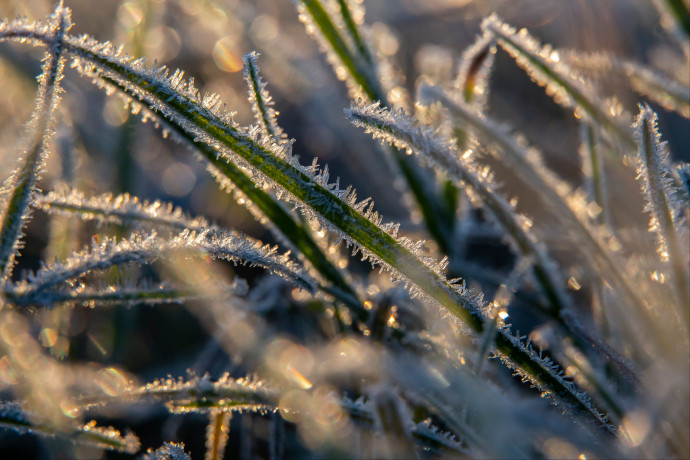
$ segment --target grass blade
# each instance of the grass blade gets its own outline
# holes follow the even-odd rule
[[[494,14],[484,20],[482,24],[482,29],[494,34],[498,42],[539,85],[545,87],[547,93],[553,97],[556,103],[569,108],[580,109],[590,118],[604,129],[612,133],[629,150],[634,150],[635,146],[630,130],[622,126],[595,101],[603,99],[595,94],[593,89],[583,84],[560,58],[559,54],[549,46],[543,46],[523,29],[519,32],[503,22]]]
[[[20,167],[7,180],[3,186],[9,193],[0,193],[0,196],[8,195],[7,199],[0,202],[0,284],[4,283],[11,275],[15,257],[19,248],[22,230],[29,218],[29,208],[37,181],[45,159],[52,130],[52,115],[59,101],[60,87],[64,65],[62,39],[71,25],[70,9],[64,8],[61,1],[49,20],[49,26],[39,32],[35,27],[26,34],[30,36],[31,32],[44,34],[48,50],[44,58],[35,107],[28,129],[29,139]],[[13,23],[0,25],[0,40],[10,36]]]
[[[347,81],[353,101],[365,97],[372,102],[379,101],[385,106],[390,106],[387,96],[377,76],[377,67],[373,57],[368,51],[361,51],[361,47],[367,49],[352,19],[352,15],[346,3],[339,0],[339,9],[344,21],[343,28],[337,27],[333,20],[335,13],[327,11],[320,0],[298,0],[298,7],[300,18],[321,44],[338,76],[345,74],[350,77]],[[415,161],[399,149],[392,149],[389,153],[393,158],[419,208],[428,231],[439,245],[444,254],[452,254],[455,217],[455,209],[447,209],[442,198],[442,194]],[[346,37],[350,37],[354,43],[349,43]],[[343,30],[351,35],[342,34]]]
[[[14,430],[21,433],[28,433],[41,436],[54,437],[56,436],[67,439],[72,442],[108,450],[134,454],[140,449],[139,439],[133,433],[128,433],[124,436],[117,430],[111,427],[103,427],[97,426],[95,421],[76,427],[71,432],[57,429],[49,425],[31,420],[18,403],[0,403],[0,427]]]
[[[687,255],[688,251],[687,243],[683,245],[680,233],[687,224],[682,217],[682,204],[674,201],[674,195],[671,190],[674,185],[672,174],[666,163],[668,154],[657,128],[657,115],[647,106],[640,106],[640,113],[635,121],[636,139],[639,145],[637,157],[638,164],[637,171],[642,190],[647,200],[646,210],[651,213],[650,230],[656,234],[659,254],[662,260],[671,264],[679,305],[686,305],[682,312],[684,321],[689,318],[687,307],[690,301],[690,289],[688,285],[690,278]],[[684,234],[687,238],[687,228]]]
[[[525,183],[532,186],[552,211],[556,213],[563,225],[579,243],[589,248],[582,254],[587,257],[591,267],[620,289],[627,302],[642,314],[649,315],[646,303],[632,286],[628,277],[621,270],[623,264],[607,243],[605,229],[592,227],[589,222],[590,217],[585,214],[590,207],[587,202],[570,191],[570,187],[559,179],[544,166],[534,149],[528,149],[501,127],[487,117],[476,114],[464,105],[453,100],[440,90],[426,84],[420,90],[421,97],[428,102],[439,102],[449,110],[453,116],[471,125],[481,137],[498,147],[506,154],[501,158],[518,170]]]

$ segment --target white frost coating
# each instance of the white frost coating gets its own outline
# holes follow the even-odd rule
[[[484,31],[495,35],[498,42],[530,76],[536,83],[545,88],[546,93],[553,98],[555,102],[563,106],[581,111],[583,116],[587,116],[612,132],[629,147],[634,147],[634,143],[627,127],[622,126],[619,121],[598,104],[603,98],[597,94],[594,83],[587,81],[565,63],[558,51],[547,44],[542,45],[523,28],[519,31],[500,20],[495,13],[483,20],[481,27]]]
[[[33,113],[26,130],[27,134],[26,145],[19,161],[20,165],[4,183],[0,195],[0,283],[4,282],[11,274],[15,257],[21,245],[22,229],[30,218],[29,207],[35,192],[35,188],[48,153],[48,145],[53,132],[53,113],[60,99],[60,83],[64,71],[63,39],[72,24],[70,11],[59,2],[55,10],[49,18],[46,26],[35,23],[25,24],[20,21],[0,23],[0,41],[10,38],[16,40],[43,34],[48,48],[44,57]],[[11,35],[18,27],[25,27],[26,34]]]
[[[419,89],[420,103],[425,104],[439,102],[450,111],[451,115],[470,125],[481,139],[501,149],[502,155],[494,149],[490,150],[511,167],[519,170],[519,175],[526,184],[533,186],[539,194],[555,211],[563,207],[562,199],[571,194],[571,187],[559,178],[544,165],[540,152],[534,148],[527,145],[526,140],[521,136],[513,136],[509,127],[498,123],[486,115],[477,111],[473,107],[459,101],[435,86],[427,84],[422,84]]]
[[[350,187],[341,191],[336,183],[329,183],[328,168],[320,169],[316,162],[309,166],[302,166],[291,151],[291,143],[278,144],[263,135],[258,127],[240,128],[224,110],[216,95],[200,96],[192,81],[184,81],[181,70],[169,77],[167,68],[145,68],[142,62],[123,57],[111,45],[99,43],[88,37],[83,37],[77,40],[71,38],[69,52],[76,58],[73,64],[81,72],[95,79],[97,84],[105,84],[103,78],[108,78],[127,90],[129,95],[138,99],[137,104],[143,104],[170,121],[163,121],[179,126],[199,141],[218,149],[218,156],[226,161],[231,161],[247,172],[257,185],[268,190],[274,189],[279,199],[286,199],[299,207],[310,220],[318,220],[322,226],[336,233],[339,239],[354,245],[354,252],[362,251],[364,260],[370,259],[388,269],[408,287],[419,292],[401,273],[349,235],[356,233],[368,233],[371,228],[360,226],[363,222],[344,213],[346,206],[358,213],[372,224],[394,238],[395,224],[382,224],[380,215],[373,208],[373,203],[369,200],[357,201],[356,192]],[[306,197],[299,197],[281,186],[261,170],[210,134],[208,128],[221,131],[221,135],[231,137],[240,148],[249,150],[253,157],[261,157],[263,164],[277,169],[309,192]],[[438,282],[443,283],[442,273],[447,261],[438,262],[421,254],[422,241],[415,243],[404,237],[395,241],[412,254],[439,278]],[[462,287],[453,287],[453,293],[457,302],[472,310],[476,308],[474,300],[470,298]],[[335,222],[324,218],[318,209],[330,212],[337,212],[344,222]],[[189,112],[180,112],[165,103],[164,94],[169,102],[174,99],[188,108]],[[208,125],[202,128],[189,118],[197,113],[209,120]],[[108,70],[109,65],[121,67],[130,74],[133,81],[121,77],[119,73]],[[315,184],[323,188],[316,193],[310,193]],[[141,89],[140,84],[153,89],[157,94]],[[343,225],[351,230],[347,233],[342,230]],[[373,243],[383,244],[382,240]]]
[[[647,105],[640,105],[640,112],[634,124],[635,138],[639,146],[636,159],[637,163],[637,177],[646,200],[645,210],[651,214],[649,230],[655,233],[657,238],[657,249],[662,261],[668,261],[675,258],[681,258],[686,265],[688,252],[687,241],[682,241],[687,238],[686,224],[683,213],[683,203],[677,199],[678,193],[673,193],[677,186],[669,164],[667,143],[661,141],[661,136],[658,130],[656,113]]]
[[[479,35],[474,43],[463,51],[455,84],[455,87],[461,92],[463,100],[470,106],[478,112],[484,112],[487,108],[489,93],[489,80],[495,59],[496,51],[494,34],[486,32]]]
[[[582,93],[588,95],[589,100],[603,100],[591,90],[592,84],[573,72],[560,58],[559,52],[548,44],[542,45],[524,29],[518,31],[501,20],[495,13],[483,20],[481,27],[483,31],[495,36],[498,41],[523,69],[527,71],[531,78],[546,89],[547,93],[559,104],[572,108],[576,108],[578,104],[563,86],[553,79],[551,75],[547,74],[541,66],[548,68],[562,78],[567,79],[568,83]],[[535,59],[537,63],[533,62],[528,58]]]
[[[676,191],[677,189],[676,195],[678,200],[682,204],[687,217],[686,218],[690,218],[690,163],[680,162],[682,163],[677,164],[674,170],[674,176],[677,184]]]
[[[183,251],[202,252],[215,258],[227,260],[237,264],[248,264],[265,268],[272,272],[286,277],[313,293],[316,284],[287,254],[277,255],[278,248],[265,245],[259,241],[235,233],[213,232],[195,232],[186,230],[171,240],[164,240],[155,233],[136,233],[129,238],[118,242],[107,237],[101,243],[93,242],[91,248],[81,251],[64,261],[59,261],[43,267],[38,271],[29,275],[26,281],[20,283],[12,288],[5,288],[14,296],[29,299],[32,304],[48,305],[52,303],[53,290],[61,284],[80,277],[92,271],[105,269],[117,265],[136,263],[145,264],[158,260],[170,251]]]
[[[534,263],[542,268],[547,279],[547,291],[551,289],[558,298],[559,310],[570,305],[570,300],[563,288],[563,281],[558,277],[559,269],[536,238],[530,231],[531,223],[529,219],[517,213],[511,203],[500,195],[496,189],[490,169],[476,164],[471,157],[471,152],[460,154],[452,141],[435,132],[431,127],[421,126],[401,111],[392,111],[381,108],[379,104],[354,106],[344,112],[355,125],[363,128],[374,137],[384,140],[399,148],[416,153],[439,170],[448,173],[460,186],[467,185],[485,206],[505,233],[514,250],[526,257],[533,259]]]
[[[410,426],[411,435],[423,442],[429,442],[433,444],[438,444],[450,450],[466,454],[470,451],[458,441],[453,433],[441,431],[438,427],[434,425],[428,419]],[[340,405],[350,416],[354,420],[359,422],[374,423],[374,408],[371,400],[366,400],[362,397],[354,400],[345,396],[339,399]]]
[[[98,85],[116,87],[136,99],[134,110],[144,107],[200,142],[219,149],[219,157],[251,172],[255,182],[264,187],[276,186],[278,193],[294,203],[324,226],[337,232],[339,236],[355,246],[355,251],[362,250],[364,256],[391,270],[393,277],[411,290],[414,295],[429,295],[453,313],[456,320],[462,318],[472,323],[482,316],[482,297],[468,294],[464,286],[449,283],[441,272],[445,267],[446,261],[437,262],[420,254],[420,245],[404,238],[394,240],[380,232],[393,231],[394,226],[379,226],[382,220],[369,201],[357,203],[355,194],[351,189],[341,190],[329,183],[327,173],[318,169],[316,165],[304,167],[292,156],[289,146],[277,145],[262,137],[258,128],[243,129],[238,127],[224,110],[216,95],[201,97],[191,82],[182,81],[181,71],[170,77],[166,68],[146,68],[142,62],[123,57],[111,45],[99,43],[87,37],[76,39],[69,37],[65,39],[67,51],[75,58],[74,65],[83,73],[94,78]],[[522,349],[511,346],[513,353],[522,354]],[[363,210],[363,216],[355,211],[356,206]]]
[[[67,427],[64,431],[36,420],[36,414],[28,414],[18,402],[0,402],[0,427],[14,430],[18,432],[50,437],[64,437],[75,443],[133,454],[140,449],[140,440],[132,433],[128,432],[124,436],[117,430],[111,427],[105,427],[97,426],[95,420],[82,425],[76,422],[74,427]]]
[[[512,206],[495,191],[488,171],[479,169],[464,155],[462,163],[458,160],[459,156],[451,140],[437,138],[431,128],[420,126],[400,112],[392,112],[380,108],[377,103],[369,106],[352,108],[346,112],[355,125],[363,127],[375,137],[384,139],[401,148],[411,150],[425,155],[427,159],[447,172],[459,182],[467,184],[477,193],[488,209],[507,232],[517,250],[527,257],[533,258],[543,269],[545,275],[549,280],[548,288],[554,289],[562,308],[569,306],[571,302],[562,287],[562,282],[556,278],[558,269],[528,230],[523,218],[515,212]],[[527,354],[544,369],[576,398],[606,426],[606,417],[592,406],[589,398],[585,393],[578,391],[574,385],[562,378],[562,371],[550,361],[541,358],[507,327],[498,319],[498,332],[508,338],[514,346]],[[526,376],[544,392],[543,385],[522,371],[521,376]],[[512,361],[500,353],[502,360],[508,364]]]
[[[72,216],[76,214],[85,220],[95,220],[101,223],[122,223],[131,221],[135,223],[171,227],[181,231],[187,229],[199,232],[213,228],[206,219],[200,217],[192,218],[186,215],[179,207],[175,207],[170,203],[161,202],[157,200],[153,202],[143,201],[136,197],[128,194],[114,195],[107,193],[102,195],[87,197],[81,190],[62,187],[42,195],[38,195],[35,200],[36,206],[50,213]]]
[[[217,410],[235,411],[270,412],[275,410],[280,395],[268,386],[265,382],[257,379],[247,378],[233,379],[227,372],[217,380],[213,382],[209,375],[198,376],[192,373],[187,379],[170,377],[156,380],[143,386],[127,388],[113,396],[99,396],[82,398],[81,404],[83,408],[97,407],[109,404],[118,404],[124,401],[148,401],[165,403],[170,411],[177,413],[218,411]]]
[[[184,443],[165,442],[162,446],[155,450],[150,448],[143,457],[143,460],[191,460],[191,457],[184,451],[185,447]]]
[[[564,371],[551,359],[543,356],[541,350],[538,354],[534,349],[529,341],[525,343],[525,337],[511,331],[509,327],[503,326],[498,328],[498,332],[509,339],[514,346],[518,347],[529,355],[531,359],[541,367],[549,372],[552,378],[559,382],[561,386],[596,418],[606,429],[615,434],[618,430],[610,421],[607,414],[601,412],[595,407],[589,394],[579,389],[573,382],[569,380]],[[495,352],[497,357],[508,367],[514,371],[515,375],[520,376],[523,382],[528,382],[532,387],[536,388],[541,392],[543,397],[550,397],[554,402],[558,404],[559,400],[553,393],[531,375],[525,372],[522,368],[506,355]],[[567,410],[567,406],[560,406]]]
[[[675,18],[671,8],[671,2],[664,0],[652,0],[652,2],[656,8],[660,16],[660,22],[663,27],[682,50],[686,57],[686,59],[690,59],[690,44],[687,33],[683,28],[688,27],[679,20]],[[687,2],[684,7],[687,11]]]
[[[245,295],[247,291],[247,284],[242,280],[234,280],[232,284],[215,284],[212,292],[206,292],[186,286],[179,286],[166,283],[154,283],[143,281],[135,284],[129,281],[114,285],[100,285],[85,287],[82,283],[78,283],[73,287],[70,282],[59,289],[52,290],[49,295],[40,291],[32,291],[30,286],[21,282],[13,285],[6,285],[3,293],[6,299],[16,306],[37,306],[52,307],[58,304],[78,305],[92,308],[99,305],[117,304],[131,306],[139,304],[157,304],[180,303],[188,300],[199,299],[218,299],[226,300],[232,297]]]
[[[206,428],[206,437],[205,448],[206,446],[205,460],[222,460],[223,458],[229,435],[232,413],[228,412],[213,411],[208,414],[209,421]]]
[[[484,115],[475,112],[434,86],[423,84],[418,92],[423,103],[441,102],[454,116],[471,125],[480,137],[495,147],[491,152],[498,154],[497,149],[501,152],[500,159],[516,170],[516,175],[522,179],[524,184],[532,187],[544,202],[562,223],[564,228],[579,245],[587,248],[582,254],[589,259],[591,269],[599,273],[602,278],[609,279],[624,292],[627,301],[642,311],[646,310],[645,303],[631,286],[629,277],[620,270],[625,264],[616,252],[616,248],[610,242],[614,240],[605,227],[592,225],[588,211],[597,207],[589,202],[582,191],[572,191],[569,185],[557,177],[542,163],[539,152],[535,149],[527,146],[524,139],[512,136],[505,127],[498,124]]]
[[[605,166],[603,161],[601,139],[598,126],[587,121],[580,122],[580,133],[581,143],[578,150],[581,162],[584,182],[584,189],[587,195],[587,200],[598,205],[599,209],[594,218],[597,223],[604,225],[608,228],[612,228],[609,207],[608,192],[606,180]]]
[[[265,135],[272,137],[277,141],[284,140],[286,136],[278,124],[277,119],[278,112],[274,108],[274,103],[272,97],[266,88],[267,84],[261,77],[260,70],[257,61],[260,54],[255,52],[251,52],[243,57],[244,67],[244,78],[249,88],[248,92],[249,98],[255,118]]]

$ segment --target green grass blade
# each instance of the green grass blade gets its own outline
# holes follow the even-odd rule
[[[536,156],[526,146],[522,145],[511,135],[487,117],[473,113],[470,109],[448,97],[444,92],[434,87],[427,85],[420,90],[424,100],[431,102],[440,101],[455,117],[471,125],[479,136],[498,147],[505,155],[500,157],[517,170],[526,184],[532,186],[544,202],[559,218],[563,225],[587,250],[582,253],[589,261],[591,267],[620,289],[628,303],[643,314],[649,314],[645,302],[631,284],[629,279],[622,271],[623,265],[618,256],[609,247],[604,238],[603,229],[592,228],[584,213],[588,206],[571,193],[569,187],[548,170]]]
[[[334,66],[342,65],[356,87],[351,89],[355,96],[358,91],[357,87],[363,92],[366,97],[372,101],[380,101],[385,102],[386,97],[376,77],[373,73],[374,69],[369,63],[364,63],[350,47],[334,23],[329,14],[319,0],[298,0],[298,6],[302,20],[309,24],[308,16],[313,22],[312,26],[316,26],[321,33],[321,37],[325,43],[324,47],[329,55],[329,59]]]
[[[32,420],[22,409],[18,403],[0,403],[0,427],[13,430],[22,433],[29,433],[40,436],[65,438],[72,442],[108,450],[134,454],[140,449],[139,439],[133,433],[128,433],[124,436],[117,430],[111,427],[103,427],[97,426],[95,421],[76,427],[70,431],[63,428],[59,429],[47,424]]]
[[[557,103],[566,107],[576,109],[580,108],[589,117],[620,140],[627,149],[633,151],[636,147],[631,131],[626,127],[622,126],[595,101],[602,99],[593,93],[593,89],[589,88],[572,76],[572,72],[560,59],[557,52],[553,51],[550,47],[541,45],[523,29],[519,32],[503,22],[494,14],[483,21],[482,26],[484,30],[494,34],[499,43],[538,84],[546,88],[548,94],[552,95]]]
[[[8,191],[8,199],[0,203],[0,284],[4,283],[11,275],[15,257],[19,247],[23,229],[29,218],[29,209],[36,184],[46,156],[51,132],[52,114],[59,101],[60,88],[59,84],[63,74],[64,63],[62,42],[64,35],[71,26],[70,11],[59,3],[49,21],[49,25],[44,32],[48,49],[44,59],[34,111],[29,126],[29,141],[19,168],[11,176],[3,187]],[[6,30],[0,30],[0,40],[11,37]]]
[[[351,34],[356,45],[354,51],[319,0],[299,0],[298,6],[303,21],[309,27],[317,27],[321,34],[316,38],[323,39],[328,58],[334,66],[342,65],[353,82],[349,85],[357,87],[351,90],[354,99],[361,98],[360,91],[372,102],[379,101],[384,105],[389,106],[388,99],[376,75],[376,67],[371,55],[360,50],[359,41],[366,50],[366,45],[363,41],[354,22],[350,25],[351,14],[347,6],[340,8],[345,24],[345,30]],[[423,216],[424,222],[430,234],[439,245],[444,254],[452,254],[455,217],[455,209],[450,210],[445,206],[438,189],[419,167],[418,163],[403,152],[394,148],[390,152],[400,172],[404,178]],[[312,25],[307,18],[311,18]]]
[[[673,183],[673,178],[670,170],[666,165],[668,153],[657,129],[657,115],[647,106],[640,106],[640,113],[635,121],[636,137],[639,145],[637,157],[638,165],[638,179],[641,183],[641,187],[647,201],[647,209],[651,214],[650,230],[657,234],[658,252],[662,260],[671,264],[679,305],[685,305],[681,312],[682,318],[686,323],[689,318],[687,306],[690,302],[690,289],[688,285],[690,278],[687,262],[688,247],[682,243],[679,233],[682,225],[687,225],[682,216],[682,204],[674,202],[671,190]]]

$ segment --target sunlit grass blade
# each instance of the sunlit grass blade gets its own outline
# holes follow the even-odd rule
[[[637,163],[638,178],[647,201],[646,210],[651,213],[650,230],[656,234],[658,252],[662,261],[669,262],[672,268],[677,297],[680,305],[686,305],[682,310],[683,318],[687,321],[689,317],[687,305],[690,300],[690,289],[688,285],[690,278],[687,241],[681,241],[683,236],[687,238],[688,232],[682,235],[683,227],[687,224],[682,213],[683,205],[675,200],[672,190],[675,184],[668,164],[666,143],[662,142],[657,127],[657,116],[649,106],[640,106],[640,112],[634,126],[638,144]]]
[[[96,306],[113,305],[113,304],[130,306],[141,304],[154,305],[159,304],[180,303],[191,300],[204,299],[226,299],[246,293],[246,287],[234,285],[218,286],[210,293],[201,292],[197,289],[164,284],[140,283],[136,285],[130,284],[117,284],[101,287],[92,287],[86,288],[80,284],[75,287],[67,285],[58,289],[51,290],[49,295],[41,291],[32,290],[29,285],[21,282],[16,285],[9,285],[5,287],[3,294],[6,299],[15,306],[20,307],[40,306],[53,308],[63,305],[78,305],[92,308]]]
[[[395,279],[402,282],[415,293],[431,299],[475,332],[481,334],[484,322],[481,302],[462,287],[449,283],[441,273],[446,264],[419,256],[420,244],[396,236],[397,225],[381,223],[381,217],[371,209],[370,199],[358,202],[352,189],[340,190],[328,182],[327,174],[300,165],[284,146],[259,141],[255,130],[243,130],[221,111],[219,98],[213,96],[201,97],[195,88],[182,80],[181,72],[168,78],[166,69],[147,69],[139,62],[132,62],[119,56],[116,51],[87,37],[76,39],[66,36],[65,49],[74,58],[76,67],[100,85],[113,85],[134,99],[139,109],[146,108],[145,115],[187,133],[198,144],[219,148],[218,162],[236,162],[252,174],[254,182],[265,187],[275,187],[282,197],[297,205],[309,217],[353,245],[367,258],[389,270]],[[509,330],[500,329],[496,339],[496,348],[505,363],[548,395],[606,425],[605,418],[573,384],[563,379],[554,364],[540,357]]]
[[[354,124],[363,128],[377,138],[381,138],[397,147],[419,154],[423,160],[448,173],[459,187],[469,186],[499,224],[509,238],[513,246],[519,254],[533,260],[535,275],[541,284],[544,294],[548,298],[556,316],[571,304],[562,287],[564,283],[555,278],[559,271],[529,230],[530,221],[517,213],[512,205],[495,190],[490,170],[477,166],[469,154],[461,155],[450,140],[444,140],[433,134],[431,128],[420,126],[400,111],[393,112],[383,109],[378,105],[355,106],[345,112]]]
[[[23,410],[20,404],[13,402],[0,403],[0,427],[13,430],[17,432],[49,437],[58,437],[66,439],[77,444],[81,444],[103,449],[134,454],[140,449],[139,439],[132,433],[122,434],[114,428],[97,426],[95,421],[84,424],[75,423],[75,427],[69,431],[34,420]]]
[[[365,320],[367,315],[355,290],[348,282],[339,269],[335,267],[312,237],[310,230],[302,223],[297,221],[289,211],[267,191],[254,181],[247,172],[237,165],[226,159],[219,149],[221,147],[198,142],[197,136],[185,130],[183,126],[172,123],[167,126],[180,140],[188,145],[206,161],[210,172],[223,188],[234,193],[238,202],[245,205],[252,214],[264,225],[275,228],[289,246],[294,248],[309,261],[324,279],[332,283],[330,293],[353,310],[361,320]],[[110,88],[117,88],[125,95],[131,94],[129,90],[117,80],[101,75],[103,82]]]
[[[205,460],[223,460],[225,450],[229,435],[230,425],[232,414],[228,412],[218,412],[209,412],[209,422],[206,431],[206,445]]]
[[[99,223],[113,223],[120,224],[129,223],[157,227],[165,227],[179,231],[188,230],[199,232],[210,229],[211,225],[206,219],[199,217],[192,218],[186,215],[179,207],[175,207],[170,203],[158,201],[149,202],[140,200],[138,197],[127,194],[115,195],[108,193],[102,195],[88,197],[82,192],[76,189],[60,188],[36,196],[35,205],[48,213],[69,216],[77,216],[85,220],[95,220]]]
[[[672,110],[680,114],[686,118],[690,118],[690,87],[680,83],[648,68],[632,62],[623,62],[620,64],[630,80],[631,86],[635,91],[653,101],[658,103],[667,110]]]
[[[313,291],[315,283],[287,254],[277,255],[277,248],[240,235],[229,233],[200,233],[185,231],[169,241],[159,237],[154,233],[137,233],[127,239],[119,241],[105,237],[102,242],[94,241],[90,248],[77,253],[64,261],[57,261],[29,275],[27,279],[6,292],[8,301],[15,296],[21,304],[53,305],[53,295],[59,300],[65,300],[64,293],[60,293],[59,289],[64,287],[64,283],[77,279],[95,270],[103,270],[117,265],[136,264],[148,264],[160,259],[170,252],[185,252],[189,255],[205,255],[239,264],[249,264],[263,267],[274,273],[289,277],[303,288]],[[132,294],[125,291],[123,295],[128,298]]]
[[[430,297],[477,333],[483,331],[483,319],[477,301],[460,287],[452,285],[440,274],[445,264],[421,260],[418,255],[418,245],[408,240],[396,237],[397,227],[391,224],[381,225],[381,217],[371,207],[369,200],[357,203],[355,194],[350,190],[342,191],[327,183],[327,177],[301,165],[284,149],[258,142],[252,131],[244,132],[205,105],[195,90],[182,82],[179,73],[167,80],[164,71],[146,69],[105,52],[102,46],[83,39],[79,41],[71,40],[67,44],[69,53],[78,58],[81,71],[98,78],[105,76],[119,83],[128,94],[136,98],[168,125],[176,126],[196,139],[195,144],[211,145],[222,150],[219,161],[236,161],[254,174],[256,183],[275,186],[283,197],[298,205],[310,217],[360,249],[366,257],[390,270],[395,278],[402,281],[415,292]],[[550,364],[542,360],[507,331],[500,331],[496,341],[497,348],[511,366],[558,399],[580,408],[598,418],[600,415],[572,385],[564,380],[552,369]],[[210,98],[215,107],[217,100]]]
[[[611,220],[603,156],[601,151],[602,147],[598,130],[597,125],[585,121],[581,123],[580,132],[582,142],[579,150],[582,163],[583,175],[585,182],[585,188],[588,194],[588,198],[594,203],[599,206],[599,210],[594,217],[595,223],[611,228]]]
[[[604,129],[612,133],[623,145],[627,149],[634,150],[635,146],[631,131],[616,120],[597,102],[603,99],[597,95],[591,85],[584,84],[577,76],[560,58],[558,51],[552,49],[549,45],[543,46],[524,29],[518,32],[512,27],[503,22],[494,14],[484,20],[482,24],[482,29],[494,34],[498,42],[539,85],[545,87],[547,93],[553,97],[555,102],[566,107],[581,111]]]
[[[257,122],[265,134],[279,140],[285,135],[277,122],[277,115],[272,98],[266,89],[266,84],[261,78],[257,61],[259,54],[255,52],[244,55],[244,77],[249,89],[249,99]]]
[[[385,106],[391,106],[377,74],[377,67],[373,56],[367,51],[362,51],[360,45],[367,49],[362,37],[353,21],[352,14],[346,2],[339,1],[339,11],[332,11],[324,7],[321,0],[295,0],[302,20],[310,33],[314,35],[340,78],[346,78],[352,99],[357,100],[363,97],[372,102],[379,101]],[[391,148],[386,154],[391,155],[399,172],[404,179],[423,217],[424,222],[429,232],[445,254],[450,254],[453,246],[453,232],[455,216],[455,209],[447,209],[436,184],[421,170],[416,162],[402,151]],[[338,27],[334,21],[335,17],[342,17],[342,27]]]
[[[666,30],[670,32],[671,37],[675,40],[687,56],[690,57],[690,6],[683,0],[652,0],[657,9],[661,17],[661,24]]]
[[[333,18],[337,16],[326,9],[320,0],[295,0],[302,21],[319,42],[328,59],[339,78],[346,79],[347,84],[353,98],[361,97],[363,93],[370,101],[385,101],[385,95],[375,73],[375,68],[372,63],[362,59],[362,55],[358,51],[354,44],[350,44],[340,28],[335,25]]]
[[[685,211],[686,219],[690,221],[690,163],[686,163],[680,162],[674,170],[674,174],[677,184],[677,197]]]
[[[193,375],[186,379],[181,378],[177,379],[169,378],[156,380],[143,386],[126,389],[113,396],[98,396],[82,398],[78,403],[85,409],[89,409],[109,404],[120,404],[130,402],[142,403],[146,401],[165,404],[169,410],[176,413],[199,412],[205,413],[216,412],[248,411],[253,412],[271,412],[276,410],[280,393],[270,388],[268,384],[260,380],[252,379],[234,379],[227,374],[213,382],[208,375],[200,376]]]
[[[531,221],[515,211],[514,206],[499,194],[494,183],[489,169],[479,167],[471,157],[471,152],[461,156],[453,142],[434,133],[431,128],[418,125],[412,120],[401,112],[391,112],[381,108],[377,105],[355,107],[345,112],[355,125],[362,127],[375,137],[383,139],[399,147],[416,153],[424,157],[426,161],[448,173],[461,186],[469,187],[471,192],[475,194],[479,205],[483,205],[505,233],[515,251],[525,259],[550,306],[548,313],[585,349],[593,345],[619,365],[627,367],[621,358],[581,328],[575,327],[577,323],[570,308],[572,302],[564,289],[564,283],[558,267],[530,229]],[[491,328],[495,328],[495,324],[488,320],[487,325]]]
[[[289,143],[286,135],[278,124],[277,119],[278,112],[273,108],[274,104],[271,96],[266,88],[266,84],[261,78],[257,61],[258,53],[254,52],[244,55],[244,77],[249,89],[249,98],[255,118],[261,132],[278,143]],[[317,246],[317,250],[305,255],[328,281],[334,282],[337,290],[331,290],[331,294],[344,301],[354,312],[360,320],[364,320],[366,313],[363,309],[356,292],[346,281],[340,272]],[[278,238],[288,242],[291,248],[295,246],[289,235],[285,235],[280,231],[284,227],[290,228],[289,224],[279,222],[276,227]],[[303,225],[301,228],[305,234],[302,239],[309,250],[314,245],[313,234],[309,234],[309,227]],[[279,203],[275,205],[283,210]]]
[[[542,200],[559,218],[563,227],[581,244],[588,248],[583,253],[592,268],[618,288],[628,302],[643,314],[648,315],[646,304],[630,283],[629,277],[621,271],[623,264],[607,241],[608,236],[603,228],[594,228],[589,221],[592,208],[583,197],[571,192],[570,187],[544,166],[537,152],[521,143],[495,122],[484,116],[475,113],[437,88],[424,84],[420,90],[421,98],[428,103],[439,102],[450,111],[452,115],[462,122],[472,125],[478,135],[487,142],[497,147],[504,154],[499,157],[518,171],[524,183],[534,188]],[[597,211],[598,205],[593,210]]]
[[[583,71],[603,73],[612,72],[619,74],[628,80],[631,88],[639,94],[659,104],[666,109],[674,111],[685,117],[690,119],[690,89],[688,85],[666,75],[648,66],[632,61],[620,59],[616,56],[602,52],[588,53],[572,50],[559,51],[559,56],[567,61],[570,66]]]
[[[485,111],[490,90],[489,81],[495,58],[496,50],[495,42],[493,34],[486,32],[476,38],[474,43],[463,52],[456,80],[456,87],[461,90],[462,98],[466,104],[473,107],[479,112]]]
[[[34,110],[27,129],[26,147],[19,167],[5,182],[2,188],[8,191],[0,195],[7,197],[0,202],[0,285],[10,277],[22,234],[22,230],[29,218],[29,209],[41,169],[43,168],[52,131],[52,116],[60,98],[60,80],[62,79],[64,64],[62,39],[71,26],[70,9],[64,8],[61,1],[49,19],[47,27],[40,29],[35,25],[29,27],[33,32],[43,34],[48,49],[44,58]],[[2,23],[0,27],[0,41],[11,36],[12,23]],[[27,36],[31,35],[31,31],[27,31]]]
[[[355,46],[356,51],[362,59],[372,67],[375,65],[375,60],[366,42],[363,37],[359,26],[362,22],[363,10],[361,3],[357,3],[350,0],[338,0],[339,11],[345,27]]]

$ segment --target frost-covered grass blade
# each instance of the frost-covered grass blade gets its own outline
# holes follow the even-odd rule
[[[32,119],[29,123],[27,144],[20,166],[6,179],[0,192],[0,276],[0,284],[10,277],[22,234],[22,230],[29,217],[29,208],[39,174],[44,165],[51,133],[53,112],[59,101],[60,87],[64,67],[63,46],[63,37],[71,26],[70,10],[62,6],[61,1],[49,20],[49,25],[40,31],[48,49],[45,55]],[[0,41],[11,36],[11,25],[4,24],[0,26]],[[32,30],[27,30],[27,36],[31,36]]]

